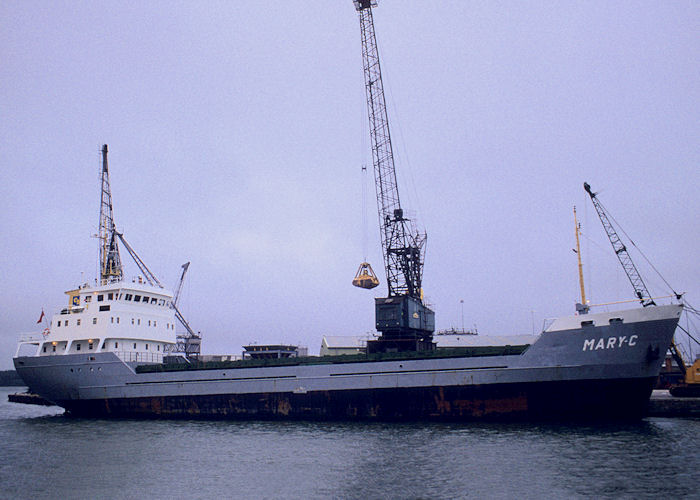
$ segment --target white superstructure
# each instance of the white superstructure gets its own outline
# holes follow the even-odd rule
[[[173,295],[170,291],[148,284],[141,277],[131,281],[118,281],[95,287],[83,285],[77,289],[66,292],[69,297],[69,305],[53,316],[48,327],[42,333],[25,335],[20,338],[16,356],[24,355],[49,356],[98,352],[114,352],[124,361],[162,362],[163,355],[173,351],[176,344],[175,312],[171,304]]]

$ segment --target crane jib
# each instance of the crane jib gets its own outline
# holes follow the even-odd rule
[[[652,305],[656,305],[643,280],[632,260],[625,245],[624,245],[609,219],[607,212],[587,182],[584,182],[584,189],[589,195],[613,248],[614,251],[635,291],[635,296],[640,299],[642,306],[646,307]]]
[[[382,244],[389,296],[408,295],[415,298],[420,298],[422,283],[423,252],[426,236],[418,232],[413,221],[406,218],[401,207],[384,93],[378,52],[371,9],[373,2],[356,2],[361,22],[363,62],[365,78],[365,84],[373,159],[381,243]]]
[[[378,51],[371,7],[377,6],[375,0],[355,0],[354,4],[359,14],[361,30],[363,64],[370,136],[375,179],[380,236],[387,280],[388,297],[375,300],[376,328],[382,335],[378,340],[368,342],[367,352],[430,350],[434,349],[432,334],[434,330],[434,312],[423,304],[422,289],[422,275],[426,234],[418,231],[414,220],[405,217],[400,201]]]

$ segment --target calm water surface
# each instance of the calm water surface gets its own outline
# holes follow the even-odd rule
[[[347,498],[351,499],[458,498],[700,498],[700,420],[651,418],[635,424],[598,425],[510,424],[389,424],[95,420],[66,418],[60,409],[7,403],[7,394],[24,389],[0,388],[0,447],[3,451],[0,466],[0,498],[190,498]]]

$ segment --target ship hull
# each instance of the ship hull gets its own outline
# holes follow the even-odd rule
[[[641,379],[593,380],[482,385],[478,386],[450,386],[384,389],[367,389],[336,391],[320,391],[304,394],[282,393],[225,394],[209,395],[166,396],[58,401],[72,415],[86,417],[204,419],[317,420],[437,421],[510,420],[613,420],[642,418],[646,414],[648,401],[656,378]]]
[[[140,372],[111,352],[88,355],[37,356],[14,358],[17,371],[33,391],[65,408],[72,415],[98,417],[353,420],[425,420],[462,421],[477,420],[621,419],[642,417],[680,315],[681,306],[664,306],[627,314],[598,314],[561,321],[559,329],[546,331],[521,354],[368,361],[345,363],[322,363],[281,366],[248,367],[236,365],[207,369]]]

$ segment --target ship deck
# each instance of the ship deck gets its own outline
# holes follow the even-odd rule
[[[195,360],[185,363],[170,363],[138,365],[135,369],[136,373],[170,372],[175,371],[227,369],[265,367],[340,364],[376,362],[383,361],[392,361],[473,357],[519,355],[523,354],[531,345],[525,345],[486,346],[440,349],[435,351],[379,353],[350,355],[324,356],[312,356],[277,358],[249,359],[230,361],[219,361],[199,362]]]

